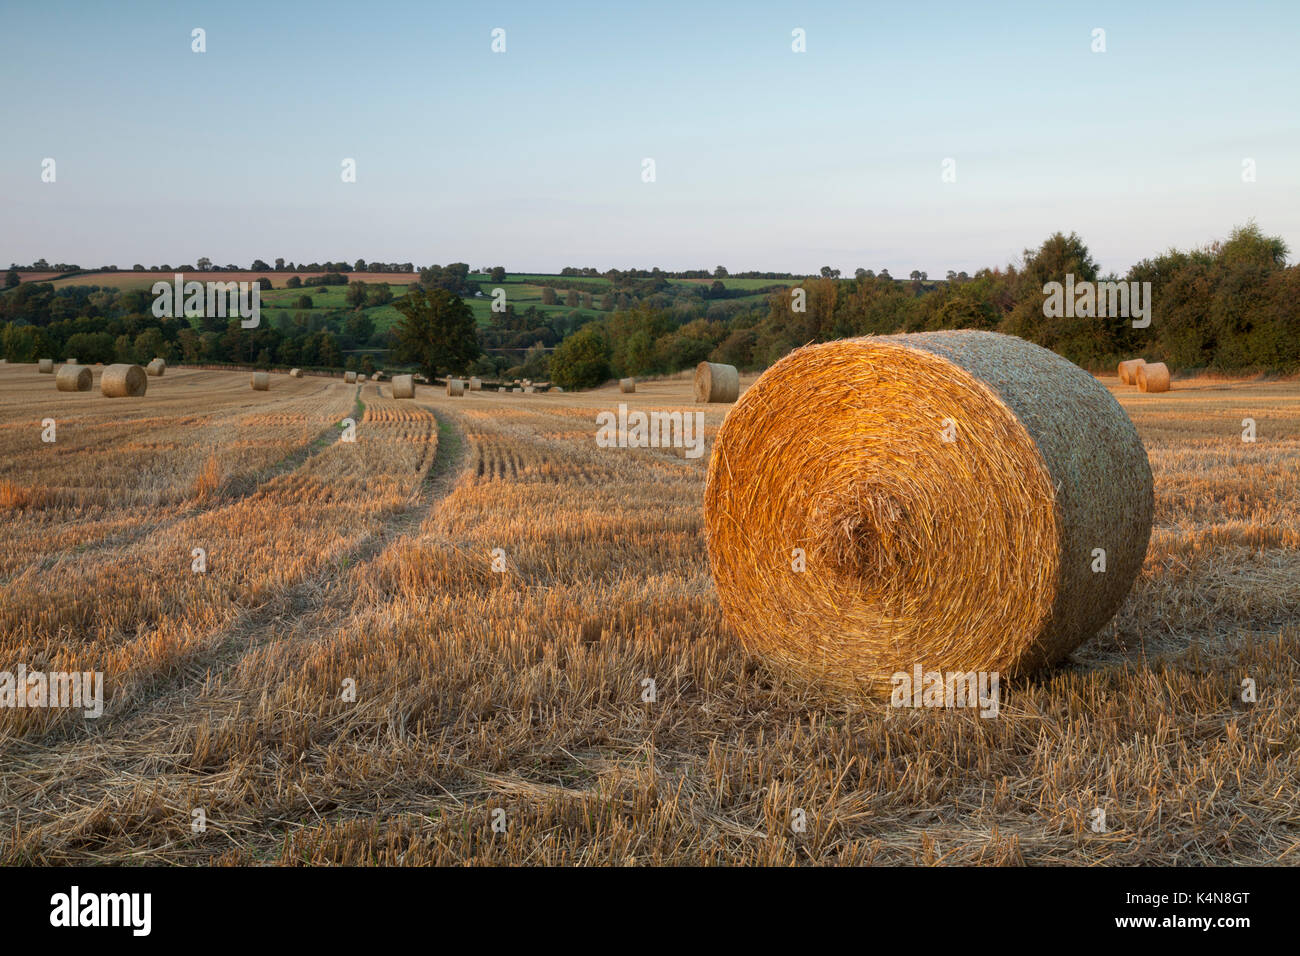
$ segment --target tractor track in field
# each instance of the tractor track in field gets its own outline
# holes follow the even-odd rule
[[[343,586],[355,568],[372,561],[391,544],[422,525],[467,472],[467,443],[454,413],[435,416],[440,442],[411,496],[411,506],[386,518],[380,531],[365,538],[318,573],[291,585],[260,606],[243,612],[214,638],[210,647],[187,660],[178,673],[139,688],[131,705],[90,722],[60,726],[38,738],[7,741],[0,749],[7,772],[31,785],[21,805],[46,807],[45,813],[55,817],[73,802],[67,798],[84,787],[103,786],[106,768],[121,770],[122,757],[129,764],[142,736],[179,724],[181,713],[195,705],[213,679],[229,672],[250,652],[280,640],[314,640],[351,611],[353,598]],[[67,766],[84,764],[85,770],[69,776]],[[11,785],[5,802],[20,803]],[[53,806],[57,794],[64,797],[59,806]],[[29,819],[26,826],[40,825]],[[136,767],[145,776],[149,770]]]

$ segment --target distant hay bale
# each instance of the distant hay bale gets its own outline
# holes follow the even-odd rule
[[[1168,392],[1170,388],[1170,371],[1165,363],[1145,363],[1136,370],[1136,383],[1139,391],[1153,393]]]
[[[1147,454],[1130,419],[1097,379],[1052,352],[1017,338],[988,332],[958,331],[850,339],[799,348],[772,366],[729,411],[714,441],[705,491],[704,514],[712,572],[724,615],[747,651],[835,686],[885,695],[898,672],[982,672],[1013,676],[1059,662],[1112,618],[1142,567],[1153,525],[1153,483]]]
[[[55,376],[57,390],[71,392],[89,391],[93,383],[93,373],[89,367],[73,365],[62,365]]]
[[[68,357],[70,358],[65,358],[64,363],[66,365],[70,365],[75,366],[80,364],[77,358],[73,357]]]
[[[535,386],[529,385],[525,386],[523,390],[525,394],[533,394],[536,390]]]
[[[563,387],[559,386],[553,386],[551,389],[552,392],[563,393],[564,391]]]
[[[513,393],[521,393],[523,392],[523,388],[518,386],[517,386],[512,389]]]
[[[696,403],[731,403],[737,400],[739,393],[739,372],[734,366],[707,362],[702,362],[697,365],[694,381],[694,394]]]
[[[482,391],[482,380],[476,377],[469,377],[467,387],[469,391]]]
[[[452,378],[448,378],[446,384],[446,394],[449,396],[462,396],[465,391],[465,382],[461,380]]]
[[[395,375],[392,380],[392,397],[395,399],[413,399],[415,394],[415,383],[412,375]]]
[[[102,394],[107,397],[140,397],[146,394],[148,377],[142,366],[126,363],[120,363],[107,366],[101,375],[100,385]]]
[[[373,375],[373,380],[377,382],[382,381],[384,377],[384,373],[381,371],[376,371]]]
[[[498,386],[498,393],[505,393],[510,391],[509,386]]]
[[[344,382],[350,384],[355,384],[357,381],[357,373],[353,371],[346,371],[344,375]]]
[[[1131,385],[1136,384],[1136,373],[1138,368],[1145,364],[1144,359],[1137,359],[1122,361],[1118,364],[1118,374],[1122,384]]]
[[[38,373],[52,374],[54,370],[54,364],[52,359],[44,358],[38,360]]]
[[[297,368],[292,368],[289,373],[291,378],[302,378],[303,374],[301,369]]]
[[[161,357],[157,357],[149,362],[145,369],[148,375],[157,377],[164,375],[166,366],[165,362]]]
[[[623,393],[634,393],[636,390],[636,380],[633,378],[624,378],[619,380],[619,390]]]
[[[367,380],[367,376],[363,373],[358,375],[357,379],[359,383],[363,383]]]
[[[250,385],[253,390],[265,391],[269,389],[270,382],[268,373],[263,371],[259,371],[253,373],[250,379]]]

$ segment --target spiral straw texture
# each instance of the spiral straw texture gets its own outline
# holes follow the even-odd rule
[[[705,517],[713,576],[727,619],[747,649],[777,664],[811,673],[826,682],[885,695],[893,673],[921,664],[926,670],[1022,673],[1060,661],[1115,614],[1141,567],[1151,532],[1154,488],[1146,452],[1124,410],[1092,376],[1051,352],[1014,337],[985,332],[959,331],[851,339],[801,348],[771,367],[731,408],[714,442],[705,497]],[[1105,549],[1105,572],[1095,572],[1096,549]]]

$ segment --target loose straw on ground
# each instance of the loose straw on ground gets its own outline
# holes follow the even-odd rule
[[[1155,393],[1170,391],[1170,373],[1168,367],[1163,363],[1145,363],[1136,370],[1136,383],[1139,391]]]
[[[697,364],[694,380],[694,394],[696,403],[728,403],[735,402],[739,394],[739,372],[734,366],[705,362]]]
[[[148,377],[141,365],[123,364],[108,365],[101,375],[100,386],[102,394],[107,397],[142,397],[147,393]]]
[[[1014,675],[1058,662],[1110,620],[1128,593],[1146,554],[1153,518],[1152,476],[1145,450],[1125,412],[1094,377],[1046,349],[996,333],[964,331],[853,339],[800,348],[769,369],[728,413],[714,442],[705,496],[705,519],[712,572],[726,618],[747,649],[773,663],[808,673],[829,684],[885,696],[895,673],[977,671]]]

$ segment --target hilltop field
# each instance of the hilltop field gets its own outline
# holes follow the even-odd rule
[[[1054,673],[1010,683],[997,720],[966,711],[892,710],[875,700],[843,698],[791,678],[738,649],[721,615],[709,572],[700,505],[708,459],[673,449],[598,448],[595,415],[618,407],[695,411],[686,377],[566,394],[469,393],[459,399],[422,387],[413,401],[394,401],[388,384],[272,374],[269,392],[251,391],[247,373],[169,368],[139,400],[60,392],[31,365],[0,364],[0,668],[105,672],[105,714],[96,720],[65,710],[0,709],[0,863],[401,863],[633,864],[850,863],[1296,864],[1300,851],[1300,381],[1184,379],[1167,394],[1142,394],[1103,378],[1138,427],[1155,471],[1156,525],[1142,574],[1116,620]],[[728,406],[702,406],[710,446]],[[1244,678],[1257,684],[1257,703],[1240,700]],[[1242,441],[1244,418],[1255,419],[1257,441]],[[55,420],[56,441],[41,441],[46,419]],[[1089,828],[1096,808],[1107,814],[1103,831]]]

